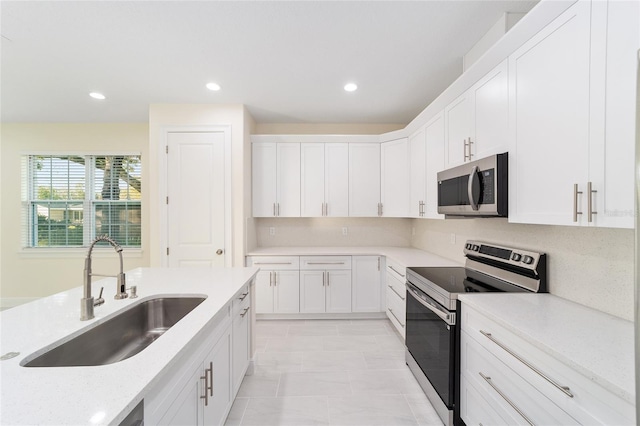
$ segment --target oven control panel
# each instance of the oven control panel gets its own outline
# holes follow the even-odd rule
[[[529,269],[535,269],[544,254],[521,249],[507,247],[470,240],[466,242],[464,251],[465,255],[470,256],[491,259],[502,263],[515,265]]]

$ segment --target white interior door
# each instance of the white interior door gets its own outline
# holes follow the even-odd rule
[[[169,132],[167,136],[167,186],[168,266],[190,266],[221,267],[225,265],[225,132]]]

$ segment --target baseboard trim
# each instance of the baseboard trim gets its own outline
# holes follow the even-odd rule
[[[386,312],[374,312],[370,313],[303,313],[281,314],[256,314],[256,320],[301,320],[310,319],[317,320],[348,319],[387,319]]]

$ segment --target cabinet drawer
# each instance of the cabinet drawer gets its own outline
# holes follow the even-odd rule
[[[466,374],[461,374],[460,381],[460,415],[466,424],[471,425],[497,425],[504,426],[517,424],[517,421],[506,413],[502,412],[497,405],[491,403],[485,399],[486,393],[479,390],[474,384],[474,380],[469,380]]]
[[[392,290],[398,297],[402,298],[406,298],[406,282],[399,280],[394,273],[387,270],[386,275],[386,285],[388,290]]]
[[[232,315],[234,318],[241,312],[248,308],[250,304],[251,299],[249,285],[247,285],[242,287],[242,288],[234,297],[232,303]]]
[[[300,270],[351,270],[351,256],[300,256]]]
[[[490,405],[499,407],[513,418],[516,424],[531,424],[566,425],[577,424],[579,423],[550,400],[538,389],[529,383],[489,352],[480,344],[463,331],[460,338],[461,348],[461,373],[465,376],[467,381],[474,384],[486,398],[492,400]]]
[[[300,265],[300,260],[299,256],[251,256],[247,258],[247,267],[258,267],[264,270],[298,270]]]
[[[394,325],[403,336],[405,335],[406,313],[406,308],[405,301],[399,297],[389,288],[387,288],[386,296],[387,300],[386,306],[387,306],[386,312],[388,316]]]
[[[568,414],[582,424],[635,424],[635,409],[633,405],[607,390],[523,338],[463,303],[461,323],[462,331],[510,369]],[[568,387],[571,396],[564,393],[561,387]]]
[[[386,262],[387,273],[394,278],[402,283],[402,286],[404,290],[406,279],[406,266],[394,260],[387,257]]]

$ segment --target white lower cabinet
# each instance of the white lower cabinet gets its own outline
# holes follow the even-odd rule
[[[351,281],[352,285],[351,308],[352,312],[380,312],[384,311],[383,294],[381,290],[382,278],[381,271],[383,267],[383,256],[352,256],[352,277]]]
[[[550,355],[538,346],[543,343],[528,341],[525,331],[513,332],[463,302],[461,312],[460,362],[460,375],[461,417],[466,424],[541,424],[558,425],[587,424],[631,425],[635,423],[635,411],[633,405],[596,383],[592,379]]]
[[[232,302],[232,328],[233,360],[232,364],[233,370],[233,394],[236,394],[241,384],[249,365],[251,357],[250,348],[251,315],[250,311],[251,307],[251,298],[249,286],[245,286]]]
[[[247,258],[247,266],[257,267],[261,268],[256,278],[255,291],[256,296],[255,305],[256,313],[262,314],[279,313],[300,313],[299,264],[299,256],[252,256]]]
[[[405,274],[406,266],[399,263],[392,259],[387,258],[386,263],[386,312],[388,317],[401,335],[405,338],[406,314],[406,279]]]
[[[301,256],[300,283],[300,313],[350,313],[351,311],[351,256]]]
[[[223,318],[219,319],[211,332],[205,334],[204,341],[200,346],[193,349],[193,353],[175,367],[173,371],[165,376],[145,398],[145,423],[157,425],[222,425],[233,403],[232,364],[232,327],[230,315],[231,306],[227,306],[224,310]]]

